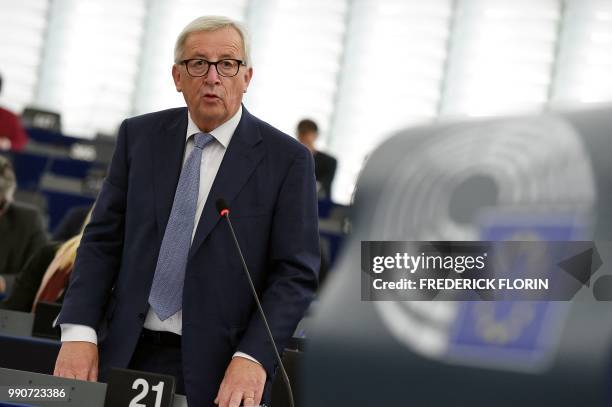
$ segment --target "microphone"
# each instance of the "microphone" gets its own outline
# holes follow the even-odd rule
[[[268,335],[271,342],[274,353],[280,369],[283,380],[286,386],[290,404],[290,407],[294,407],[294,400],[290,382],[277,348],[265,314],[262,307],[245,260],[231,222],[229,216],[230,212],[228,204],[222,197],[216,200],[216,208],[221,217],[225,218],[230,230],[237,250],[254,299],[265,326]]]

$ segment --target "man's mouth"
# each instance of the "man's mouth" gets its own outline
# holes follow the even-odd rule
[[[209,93],[207,93],[202,97],[206,100],[210,100],[208,101],[219,99],[219,97],[217,95]]]

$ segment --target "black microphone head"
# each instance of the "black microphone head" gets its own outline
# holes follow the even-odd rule
[[[224,214],[221,212],[227,211],[225,210],[229,211],[229,206],[226,201],[222,198],[220,198],[216,200],[216,208],[219,214]]]

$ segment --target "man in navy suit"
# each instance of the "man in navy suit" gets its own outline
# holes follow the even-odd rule
[[[241,103],[252,76],[246,35],[241,25],[221,17],[200,17],[189,24],[177,38],[172,72],[177,91],[183,93],[188,108],[171,109],[125,120],[120,128],[112,163],[80,245],[75,266],[58,321],[62,329],[62,346],[55,367],[55,375],[93,381],[105,378],[109,367],[124,367],[176,375],[178,392],[185,392],[190,406],[250,406],[265,401],[277,367],[262,321],[258,315],[229,230],[215,209],[216,199],[223,198],[230,204],[232,221],[278,348],[283,349],[316,292],[319,257],[316,192],[312,154],[295,140],[250,114]]]

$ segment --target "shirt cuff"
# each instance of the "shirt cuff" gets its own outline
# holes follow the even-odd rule
[[[235,352],[233,356],[232,355],[232,359],[236,357],[240,357],[245,358],[254,362],[260,365],[262,364],[257,360],[251,356],[242,352]]]
[[[97,345],[97,335],[96,331],[92,328],[88,326],[76,324],[65,324],[60,324],[61,330],[61,342],[77,341],[81,341],[93,343],[95,345]]]

